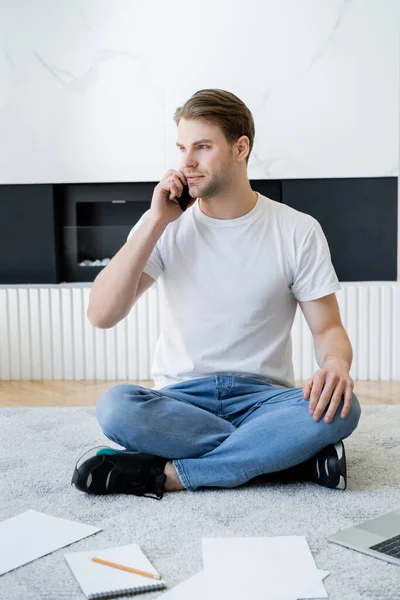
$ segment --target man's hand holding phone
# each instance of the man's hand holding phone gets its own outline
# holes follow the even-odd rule
[[[191,197],[189,193],[187,181],[185,176],[181,171],[170,169],[164,176],[155,188],[153,194],[150,211],[150,218],[155,222],[166,225],[178,219],[186,208],[192,205],[196,199]]]

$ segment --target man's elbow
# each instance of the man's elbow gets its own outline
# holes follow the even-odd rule
[[[109,320],[103,318],[98,315],[93,315],[89,308],[86,314],[87,318],[93,327],[101,329],[109,329],[113,327],[116,323],[112,322],[108,319]]]

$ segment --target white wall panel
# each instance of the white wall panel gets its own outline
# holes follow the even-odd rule
[[[83,286],[75,287],[49,286],[41,288],[17,286],[13,288],[0,288],[0,380],[37,379],[98,380],[151,380],[151,366],[160,329],[160,306],[157,286],[153,286],[138,302],[123,321],[108,330],[94,328],[87,319],[86,312],[90,289]],[[353,363],[350,373],[354,380],[400,380],[400,283],[391,282],[343,283],[337,295],[343,324],[349,336],[353,350]],[[296,380],[306,380],[319,368],[315,356],[312,335],[299,307],[292,327],[293,362]],[[30,331],[30,336],[21,333]]]

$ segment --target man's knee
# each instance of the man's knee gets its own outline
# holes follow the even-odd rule
[[[124,401],[127,397],[127,393],[130,392],[130,397],[132,393],[132,384],[117,384],[105,391],[98,400],[96,407],[96,416],[102,430],[106,435],[112,433],[116,425],[123,418],[125,401]]]

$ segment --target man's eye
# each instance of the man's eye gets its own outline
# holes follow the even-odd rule
[[[199,145],[198,148],[209,148],[209,146],[207,145]],[[181,152],[185,149],[182,147],[180,147],[179,150]]]

